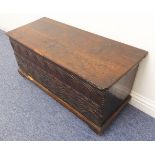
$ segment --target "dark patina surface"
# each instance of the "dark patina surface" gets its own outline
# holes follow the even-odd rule
[[[32,81],[49,94],[78,116],[89,124],[94,131],[100,134],[103,130],[112,120],[126,104],[130,97],[130,93],[138,67],[140,61],[146,56],[147,52],[131,46],[96,35],[70,26],[47,18],[43,18],[7,33],[15,53],[16,59],[19,66],[19,70],[20,74]]]

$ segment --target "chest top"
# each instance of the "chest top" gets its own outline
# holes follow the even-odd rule
[[[17,41],[23,44],[39,54],[45,57],[54,62],[60,66],[72,72],[101,90],[109,87],[118,80],[132,68],[139,63],[142,59],[147,53],[146,51],[109,39],[103,37],[95,34],[90,33],[68,25],[49,19],[45,17],[26,25],[16,29],[7,33],[8,36]]]

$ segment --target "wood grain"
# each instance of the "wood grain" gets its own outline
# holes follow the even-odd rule
[[[8,32],[7,35],[15,40],[20,42],[31,49],[66,69],[74,73],[86,81],[90,83],[99,89],[109,88],[113,84],[138,63],[146,56],[147,52],[131,46],[123,44],[113,40],[81,30],[65,24],[46,18],[42,18],[38,20],[15,30]]]

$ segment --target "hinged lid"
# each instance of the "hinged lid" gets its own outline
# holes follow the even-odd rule
[[[46,18],[41,18],[41,19],[16,29],[7,33],[8,36],[30,48],[36,52],[54,62],[79,76],[83,79],[92,84],[99,89],[103,89],[109,87],[123,76],[127,72],[141,61],[147,53],[146,51],[109,39],[87,32],[65,24]]]

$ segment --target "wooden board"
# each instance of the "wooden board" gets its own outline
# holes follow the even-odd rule
[[[36,52],[52,61],[66,69],[77,75],[86,81],[90,83],[99,89],[109,88],[113,84],[138,63],[146,56],[147,52],[131,46],[97,35],[84,31],[62,23],[46,18],[43,18],[14,30],[7,33],[10,37],[17,41],[18,41]]]

